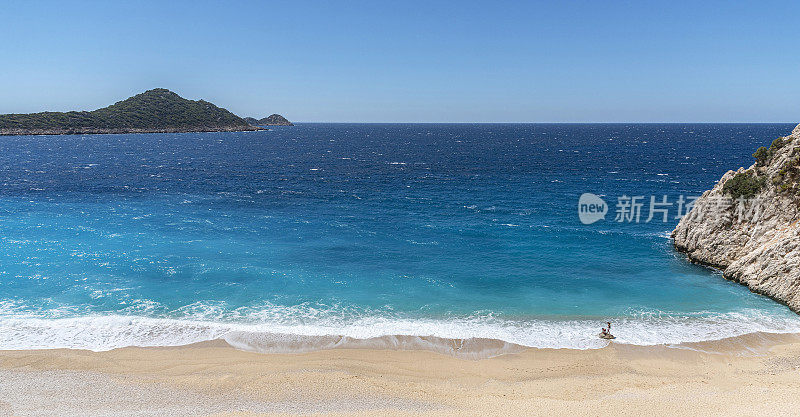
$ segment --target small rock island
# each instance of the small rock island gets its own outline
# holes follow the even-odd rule
[[[255,131],[260,129],[227,110],[204,100],[188,100],[167,89],[156,88],[134,96],[107,107],[92,111],[46,112],[27,114],[8,114],[0,115],[0,135],[50,135],[75,134],[144,133],[209,132]]]
[[[259,120],[252,117],[247,117],[243,119],[252,125],[257,126],[294,126],[292,122],[291,122],[281,115],[277,114],[273,114]]]
[[[788,136],[775,139],[769,148],[761,147],[753,155],[756,160],[751,167],[727,172],[713,188],[703,193],[687,216],[683,217],[672,233],[675,249],[687,254],[690,260],[722,270],[724,277],[748,286],[752,291],[766,295],[787,305],[796,312],[800,311],[800,124]]]

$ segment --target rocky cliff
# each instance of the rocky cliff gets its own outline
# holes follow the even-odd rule
[[[786,304],[796,312],[800,312],[800,220],[798,208],[800,204],[800,124],[789,136],[776,139],[769,148],[759,148],[754,155],[756,162],[751,167],[727,172],[713,188],[696,200],[689,214],[682,219],[672,233],[676,249],[687,254],[692,261],[721,269],[726,278],[747,285],[752,291],[763,294]]]

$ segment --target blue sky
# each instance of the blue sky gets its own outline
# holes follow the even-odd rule
[[[0,113],[96,109],[153,87],[169,88],[187,98],[209,100],[242,116],[262,117],[276,111],[295,121],[417,122],[800,122],[800,30],[797,26],[800,2],[659,2],[569,1],[549,2],[327,1],[248,2],[168,1],[152,2],[60,1],[11,1],[0,5]]]

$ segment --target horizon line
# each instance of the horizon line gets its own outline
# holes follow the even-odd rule
[[[406,121],[385,121],[375,122],[353,121],[292,121],[293,124],[800,124],[800,121],[789,121],[785,122],[775,121],[762,121],[758,122],[752,121],[671,121],[667,122],[661,121],[597,121],[575,122],[544,122],[540,121],[532,122],[488,122],[484,121],[478,122],[454,122],[446,121],[428,122]]]

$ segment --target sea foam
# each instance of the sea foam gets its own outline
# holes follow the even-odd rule
[[[113,315],[97,315],[71,318],[0,317],[0,349],[33,349],[68,348],[100,351],[130,346],[174,346],[221,339],[239,349],[268,353],[288,353],[340,348],[358,348],[427,350],[469,358],[479,358],[517,352],[527,347],[544,348],[594,349],[606,346],[608,342],[595,337],[602,323],[601,319],[548,320],[512,320],[489,317],[471,317],[456,319],[410,319],[379,317],[364,317],[345,324],[337,319],[321,319],[309,324],[277,322],[243,323]],[[617,342],[638,345],[675,344],[723,339],[755,332],[776,333],[800,333],[800,317],[766,315],[756,310],[744,310],[740,312],[700,316],[672,316],[665,314],[641,314],[637,317],[617,319],[612,323]]]

